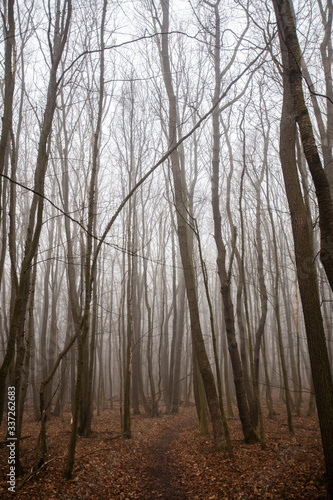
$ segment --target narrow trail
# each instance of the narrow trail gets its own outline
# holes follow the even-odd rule
[[[186,481],[184,481],[184,473],[183,466],[178,458],[179,450],[175,445],[182,432],[194,423],[193,414],[186,413],[177,415],[167,416],[152,421],[147,419],[147,427],[143,427],[135,439],[136,443],[132,455],[125,454],[123,464],[124,468],[127,467],[128,477],[128,492],[132,492],[126,498],[133,498],[143,500],[185,500],[189,498],[186,489]]]
[[[179,473],[179,465],[176,460],[175,454],[173,451],[173,444],[177,437],[181,429],[176,429],[166,428],[162,436],[155,442],[151,446],[147,451],[147,464],[142,471],[142,475],[145,479],[146,485],[146,495],[149,492],[151,496],[146,496],[147,499],[179,500],[188,498],[185,491],[184,486],[181,481],[181,477]]]

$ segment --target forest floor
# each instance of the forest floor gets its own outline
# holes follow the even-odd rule
[[[8,450],[4,441],[6,429],[1,426],[0,481],[0,498],[60,500],[87,499],[195,500],[286,499],[325,499],[324,467],[317,416],[294,417],[295,436],[288,434],[286,412],[282,406],[274,408],[280,413],[271,420],[265,419],[266,450],[262,450],[259,444],[253,445],[244,445],[239,419],[228,420],[234,451],[234,458],[230,459],[226,452],[217,452],[213,450],[212,436],[199,436],[195,406],[181,408],[179,414],[162,416],[153,420],[144,415],[132,417],[133,439],[125,439],[119,436],[119,410],[105,410],[93,418],[93,433],[89,438],[78,437],[76,457],[73,479],[66,482],[61,478],[65,467],[70,425],[70,414],[65,414],[63,419],[52,417],[48,423],[48,446],[49,462],[36,473],[27,478],[35,458],[39,424],[26,417],[23,425],[22,462],[27,474],[16,480],[16,494],[8,492],[7,475],[9,471]]]

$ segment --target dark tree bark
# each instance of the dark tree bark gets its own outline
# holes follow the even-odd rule
[[[320,258],[326,272],[327,277],[331,287],[333,290],[333,202],[329,182],[321,161],[316,143],[307,105],[306,105],[302,86],[303,82],[301,67],[302,60],[300,48],[297,36],[295,23],[290,0],[273,0],[273,3],[278,24],[278,29],[282,53],[282,57],[285,79],[288,83],[291,105],[299,129],[304,152],[315,187],[319,210],[319,223],[321,238]]]
[[[289,2],[285,0],[273,0],[278,20],[280,41],[284,71],[283,76],[283,105],[280,130],[280,153],[281,163],[292,222],[298,280],[302,304],[315,394],[322,439],[327,475],[331,477],[333,470],[333,387],[320,304],[313,250],[308,225],[308,219],[303,199],[298,177],[295,153],[296,141],[296,120],[299,125],[304,149],[317,192],[321,219],[323,218],[323,204],[325,216],[330,218],[330,198],[329,189],[314,142],[309,116],[305,107],[304,99],[299,78],[299,67],[297,63],[299,51],[295,28]],[[322,245],[328,243],[325,238],[327,227],[325,221],[321,220],[321,240]],[[328,212],[324,209],[327,201],[328,207]],[[333,223],[332,217],[328,222]]]

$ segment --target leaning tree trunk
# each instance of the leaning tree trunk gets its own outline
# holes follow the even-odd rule
[[[300,123],[303,119],[309,122],[309,117],[306,112],[301,118],[300,107],[304,111],[304,102],[303,95],[299,97],[300,108],[294,105],[297,89],[300,94],[302,89],[295,85],[298,78],[299,67],[295,68],[291,60],[299,53],[291,53],[292,48],[298,48],[298,43],[289,3],[284,0],[274,0],[274,5],[279,23],[279,32],[284,72],[283,77],[283,84],[284,90],[280,134],[280,157],[292,223],[298,281],[302,303],[314,388],[316,400],[326,467],[328,477],[333,476],[333,386],[321,311],[314,257],[308,225],[307,215],[299,182],[295,155],[296,133],[296,120]],[[309,147],[305,145],[303,140],[303,146],[314,181],[313,169],[317,175],[319,166],[310,166],[310,162],[316,159],[316,154],[309,158]],[[317,194],[320,187],[326,192],[326,182],[317,187],[318,176],[315,183]],[[321,199],[320,206],[323,203],[323,195],[321,191]],[[319,177],[323,179],[323,173],[319,173]],[[329,201],[327,192],[324,197]],[[301,136],[303,130],[300,124]]]
[[[273,3],[278,23],[278,27],[284,72],[284,86],[288,85],[288,91],[290,98],[290,107],[293,111],[299,129],[304,152],[315,187],[319,211],[319,223],[321,239],[320,258],[324,268],[331,287],[333,290],[333,202],[331,194],[329,182],[325,171],[323,168],[317,146],[307,106],[304,97],[302,85],[303,85],[303,78],[301,68],[302,61],[300,48],[297,36],[296,28],[290,0],[273,0]]]

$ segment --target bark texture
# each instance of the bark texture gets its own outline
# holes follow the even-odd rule
[[[282,0],[273,0],[278,21],[280,42],[284,69],[283,78],[284,93],[280,132],[280,156],[286,190],[292,221],[298,281],[302,303],[316,400],[326,467],[328,478],[333,474],[333,387],[320,304],[313,250],[306,211],[299,182],[295,153],[296,141],[296,121],[299,125],[304,149],[308,163],[316,188],[318,198],[321,207],[325,200],[329,201],[328,184],[321,166],[319,156],[315,146],[310,122],[299,80],[299,69],[295,55],[300,54],[291,9],[288,1]],[[330,205],[328,202],[328,211],[324,213],[329,217]],[[306,128],[308,136],[304,138]],[[309,138],[309,145],[304,139]]]

